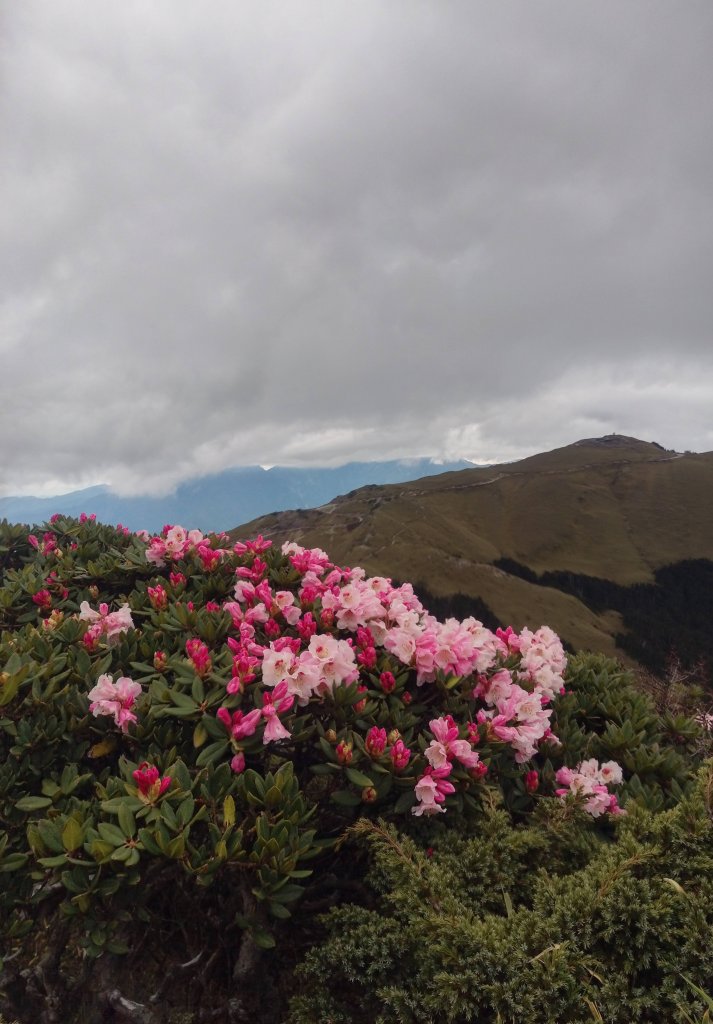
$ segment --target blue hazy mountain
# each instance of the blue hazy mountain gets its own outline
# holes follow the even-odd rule
[[[187,528],[199,528],[205,532],[226,530],[270,512],[317,507],[362,486],[399,483],[456,470],[473,468],[473,464],[465,461],[442,463],[423,458],[380,462],[353,462],[336,468],[236,467],[215,474],[194,478],[179,485],[173,494],[163,497],[122,497],[114,494],[108,486],[101,485],[46,498],[23,496],[0,498],[0,517],[16,523],[40,524],[46,521],[54,512],[77,517],[81,512],[94,513],[100,521],[114,524],[121,523],[133,530],[159,531],[165,523],[179,523]]]

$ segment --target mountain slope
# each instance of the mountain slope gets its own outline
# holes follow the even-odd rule
[[[276,540],[294,539],[307,546],[323,546],[337,563],[362,565],[367,571],[420,582],[431,593],[440,597],[461,593],[482,599],[500,621],[535,626],[547,621],[574,647],[616,652],[616,637],[627,630],[615,599],[608,608],[583,604],[574,585],[543,586],[538,576],[553,572],[608,581],[622,588],[656,584],[656,570],[689,559],[713,560],[713,454],[681,454],[664,450],[658,445],[616,435],[586,440],[511,464],[449,473],[402,485],[364,488],[316,510],[269,515],[233,531],[237,537],[262,532]],[[530,571],[516,574],[496,565],[504,558]]]

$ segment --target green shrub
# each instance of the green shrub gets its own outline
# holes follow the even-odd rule
[[[461,898],[489,911],[494,937],[503,926],[500,901],[516,915],[540,865],[562,875],[585,867],[614,827],[606,813],[593,824],[574,797],[554,801],[555,769],[590,757],[615,759],[616,729],[639,715],[621,750],[635,774],[626,785],[652,807],[674,804],[687,786],[686,721],[672,747],[661,722],[627,690],[615,667],[581,660],[570,673],[573,696],[558,697],[565,656],[552,631],[493,634],[476,622],[439,624],[427,615],[411,591],[334,567],[321,551],[275,550],[261,539],[225,549],[226,536],[205,537],[169,527],[152,539],[83,519],[58,519],[37,533],[0,523],[0,1010],[29,1024],[127,1018],[126,999],[142,1024],[223,1013],[232,1021],[278,1019],[290,988],[292,966],[321,933],[316,913],[355,895],[365,906],[346,915],[367,913],[375,893],[364,886],[367,850],[339,844],[356,819],[393,821],[420,847],[437,846],[446,873],[468,863],[471,880]],[[549,737],[550,714],[557,715],[565,743],[558,749]],[[687,962],[682,965],[695,982],[705,980]]]
[[[375,859],[370,881],[380,898],[374,907],[347,906],[333,910],[326,919],[327,938],[311,950],[299,971],[302,989],[292,1002],[291,1024],[471,1024],[582,1024],[600,1019],[612,1024],[673,1024],[701,1016],[706,1006],[685,981],[684,975],[705,990],[713,989],[713,762],[700,771],[696,786],[675,809],[656,814],[637,806],[618,823],[615,841],[593,837],[591,823],[561,807],[545,804],[528,826],[514,827],[500,810],[490,813],[476,837],[463,838],[443,829],[428,851],[390,826],[363,821],[351,831],[357,840],[368,842]],[[589,850],[581,836],[590,831]],[[568,868],[568,849],[575,853]]]

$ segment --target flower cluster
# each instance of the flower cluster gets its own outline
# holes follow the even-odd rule
[[[131,709],[141,692],[141,685],[127,677],[121,677],[114,681],[107,673],[99,676],[97,683],[88,694],[90,702],[90,711],[94,716],[107,715],[113,716],[115,722],[122,732],[127,733],[129,724],[137,722],[137,718]]]
[[[103,635],[110,645],[117,643],[122,633],[134,628],[131,612],[128,603],[123,604],[120,609],[114,612],[110,612],[107,603],[101,603],[98,610],[93,610],[87,601],[83,601],[80,606],[79,619],[91,623],[82,641],[88,649],[93,650]]]
[[[478,752],[473,750],[471,743],[467,739],[459,738],[459,729],[451,715],[429,721],[429,728],[434,737],[425,751],[425,757],[429,764],[424,774],[418,781],[415,788],[418,804],[412,808],[412,813],[417,816],[445,812],[443,805],[447,794],[456,791],[451,781],[446,781],[453,771],[454,763],[458,762],[475,778],[481,778],[487,773],[487,766],[481,762]]]
[[[35,534],[30,534],[27,539],[31,546],[41,554],[46,556],[53,553],[58,552],[58,547],[56,535],[51,532],[45,532],[40,541]]]
[[[614,815],[624,813],[618,804],[617,797],[609,792],[608,786],[620,784],[623,779],[621,767],[614,761],[605,762],[600,766],[596,759],[590,759],[580,763],[575,769],[564,767],[557,771],[556,779],[562,788],[556,789],[556,795],[562,799],[572,795],[581,799],[585,810],[595,818],[605,813]]]
[[[137,534],[148,542],[146,557],[148,561],[159,567],[164,566],[167,561],[177,561],[184,558],[193,550],[197,553],[206,569],[213,569],[218,564],[226,552],[222,549],[214,549],[209,540],[198,530],[187,531],[181,526],[172,526],[166,525],[163,530],[161,536],[150,537],[143,530]]]
[[[264,537],[222,548],[227,537],[207,538],[199,531],[168,525],[157,538],[142,534],[147,561],[158,569],[173,563],[145,592],[153,615],[170,615],[176,598],[187,587],[187,573],[232,573],[231,591],[226,601],[204,600],[202,610],[228,613],[230,626],[224,649],[195,634],[183,641],[191,669],[206,686],[225,685],[217,715],[234,772],[241,772],[262,746],[278,742],[287,758],[314,728],[297,727],[296,717],[307,714],[322,722],[323,745],[336,769],[361,778],[369,771],[373,786],[362,786],[361,802],[380,800],[379,780],[390,773],[398,787],[412,786],[415,816],[443,813],[448,795],[484,777],[493,756],[507,755],[522,765],[532,760],[544,743],[557,744],[550,727],[553,699],[562,692],[566,658],[559,638],[549,628],[491,631],[475,618],[438,620],[426,611],[410,584],[396,586],[386,577],[368,577],[363,569],[336,567],[322,550],[287,542],[278,553]],[[140,687],[124,676],[115,683],[103,675],[90,695],[92,714],[112,714],[123,732],[136,718],[131,709]],[[83,601],[80,616],[90,622],[88,646],[103,634],[110,642],[133,625],[128,604],[112,614],[104,604],[96,611]],[[433,686],[454,713],[431,718],[426,733],[417,716],[402,717],[423,688]],[[353,717],[336,732],[328,723],[339,691],[352,687],[345,699]],[[585,806],[594,814],[617,811],[616,800],[590,787]],[[154,666],[166,679],[173,670],[164,651],[154,652]],[[581,777],[606,791],[609,764],[595,780],[584,768]],[[533,793],[540,783],[535,769],[526,772],[526,791]],[[577,771],[560,784],[585,793]]]

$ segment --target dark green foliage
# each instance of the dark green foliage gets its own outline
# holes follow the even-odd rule
[[[290,740],[272,745],[255,733],[234,744],[215,712],[244,700],[225,689],[235,667],[227,639],[234,623],[221,604],[233,594],[238,553],[208,568],[194,552],[164,568],[147,563],[145,543],[117,529],[63,518],[53,525],[56,546],[52,554],[24,528],[0,525],[0,1011],[34,1024],[98,1021],[104,995],[112,991],[146,1003],[143,1022],[197,1021],[217,1008],[229,1022],[282,1020],[295,963],[323,933],[316,915],[348,898],[361,905],[335,910],[325,951],[309,955],[295,1021],[500,1020],[528,1024],[587,1020],[585,996],[600,1006],[606,1021],[651,1020],[649,1006],[675,1007],[684,982],[660,995],[650,953],[702,986],[709,982],[709,960],[702,934],[708,911],[693,915],[692,897],[707,897],[709,824],[691,791],[697,729],[689,720],[660,717],[614,662],[590,656],[574,658],[552,723],[563,747],[544,743],[532,765],[522,765],[482,721],[474,741],[488,771],[484,781],[455,768],[458,786],[441,821],[409,814],[427,740],[424,723],[441,714],[473,715],[473,677],[440,678],[434,687],[416,687],[411,671],[385,660],[396,672],[394,692],[381,691],[377,672],[363,671],[364,692],[353,681],[312,706],[289,710]],[[555,769],[591,757],[623,763],[630,816],[618,841],[610,820],[591,821],[572,803],[553,799]],[[140,686],[137,721],[124,733],[108,715],[91,715],[88,695],[102,673],[131,675]],[[89,624],[76,616],[83,601],[129,604],[134,624],[110,642],[86,643]],[[420,760],[403,774],[368,753],[364,740],[372,725],[398,731]],[[265,573],[274,587],[294,587],[298,576],[287,558],[274,549],[265,553]],[[597,982],[625,934],[631,936],[632,968]],[[170,785],[158,795],[142,793],[133,774],[144,760]],[[367,887],[368,845],[339,844],[345,829],[358,819],[376,855]],[[211,664],[203,673],[186,657],[186,642],[205,641]],[[646,873],[653,854],[639,857],[639,845],[665,860],[665,874],[686,891]],[[245,692],[243,709],[261,706],[260,683]],[[396,817],[405,838],[368,823]],[[527,767],[540,769],[535,795],[525,785]],[[247,771],[229,767],[237,750],[246,755]],[[628,1019],[611,1011],[617,1000],[634,1008]],[[161,583],[166,602],[158,604],[147,588]],[[482,614],[482,610],[460,606],[439,613]],[[675,954],[663,943],[664,925],[673,937]],[[341,741],[349,744],[351,760],[337,756]],[[615,917],[617,899],[629,916]],[[479,962],[473,977],[462,966]]]
[[[611,1024],[670,1024],[701,1018],[704,1006],[682,976],[709,992],[713,984],[713,763],[700,771],[696,788],[674,809],[657,815],[638,807],[619,823],[615,842],[589,834],[589,844],[581,842],[591,825],[565,807],[545,804],[527,827],[513,828],[501,812],[492,812],[477,837],[466,839],[442,830],[426,852],[390,827],[365,822],[352,831],[371,846],[375,863],[371,882],[382,897],[376,909],[353,906],[335,910],[326,918],[327,939],[309,953],[300,972],[302,989],[292,1002],[292,1024],[391,1024],[584,1024],[599,1019]]]

